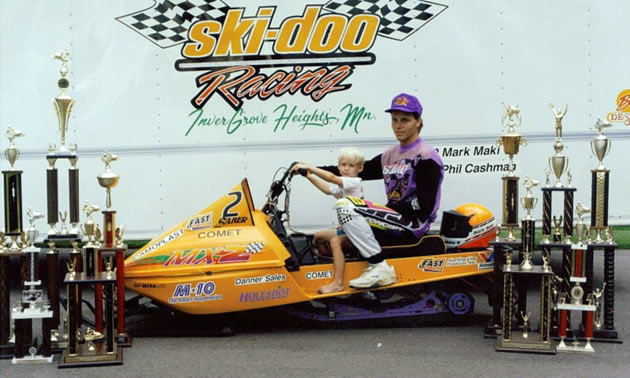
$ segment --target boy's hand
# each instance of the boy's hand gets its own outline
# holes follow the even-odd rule
[[[292,169],[292,173],[295,174],[302,173],[298,170],[306,170],[307,172],[311,171],[309,169],[310,166],[308,164],[300,162],[300,163],[294,165]]]

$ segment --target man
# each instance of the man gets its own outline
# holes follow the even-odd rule
[[[384,179],[386,193],[388,201],[386,207],[353,197],[345,197],[337,201],[336,208],[339,223],[350,240],[368,262],[368,267],[361,276],[348,282],[352,288],[372,288],[394,284],[397,280],[394,268],[386,263],[380,246],[408,244],[416,243],[436,218],[440,200],[440,191],[444,170],[442,161],[435,149],[418,136],[423,126],[421,104],[415,96],[403,93],[394,97],[390,108],[385,111],[390,113],[392,130],[399,144],[390,148],[381,154],[366,162],[360,176],[363,180]],[[335,166],[322,167],[338,175]]]

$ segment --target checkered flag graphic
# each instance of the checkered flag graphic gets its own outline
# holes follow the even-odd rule
[[[264,247],[265,243],[263,242],[253,242],[249,243],[244,252],[244,253],[249,254],[255,254],[260,252]]]
[[[332,0],[325,5],[323,9],[336,13],[351,15],[368,12],[378,15],[381,19],[378,35],[400,41],[404,40],[423,26],[447,8],[448,6],[427,1],[419,0]]]
[[[153,7],[116,18],[116,19],[140,34],[161,48],[168,48],[177,45],[186,41],[189,27],[198,20],[214,20],[223,22],[230,7],[221,0],[188,0],[184,1],[172,0],[156,0]]]

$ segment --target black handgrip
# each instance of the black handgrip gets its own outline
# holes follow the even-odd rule
[[[303,176],[307,176],[308,172],[309,171],[305,168],[300,168],[297,170],[299,174]]]

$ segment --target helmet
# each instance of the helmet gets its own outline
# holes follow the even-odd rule
[[[454,210],[444,211],[441,226],[440,232],[444,237],[448,248],[468,249],[473,248],[484,248],[488,247],[490,241],[495,237],[497,232],[496,223],[494,216],[487,208],[479,204],[473,203],[467,203],[459,206]]]

